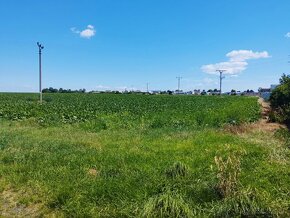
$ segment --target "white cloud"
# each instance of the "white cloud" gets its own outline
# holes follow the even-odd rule
[[[245,70],[248,64],[247,62],[234,62],[228,61],[230,62],[224,62],[213,64],[205,65],[201,68],[203,72],[211,74],[219,74],[215,71],[220,69],[222,70],[226,70],[225,74],[236,74],[241,72]]]
[[[286,38],[290,38],[290,32],[288,32],[285,36]]]
[[[268,58],[270,57],[267,51],[259,52],[254,52],[251,50],[234,50],[225,55],[229,58],[229,61],[213,64],[203,65],[201,68],[202,71],[209,74],[219,74],[215,71],[222,69],[220,70],[226,70],[223,74],[235,75],[242,72],[242,71],[246,70],[248,65],[247,60],[254,59]]]
[[[94,29],[94,26],[92,25],[88,25],[87,28],[92,29]]]
[[[226,55],[226,56],[230,58],[230,61],[240,61],[242,62],[251,59],[255,59],[266,58],[270,57],[267,51],[259,52],[254,52],[251,50],[234,50],[230,52]]]
[[[96,33],[96,31],[93,25],[88,25],[86,29],[82,30],[83,31],[78,30],[74,27],[71,28],[71,31],[76,34],[80,35],[80,37],[89,39],[95,35]]]

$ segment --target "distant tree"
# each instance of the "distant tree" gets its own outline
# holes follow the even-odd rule
[[[49,87],[49,92],[52,93],[57,93],[58,91],[59,90],[52,87]]]
[[[289,85],[290,83],[290,75],[283,74],[281,78],[279,79],[280,83],[280,85]]]
[[[42,93],[49,93],[49,89],[48,88],[44,88],[43,90],[42,88]]]
[[[201,95],[206,95],[207,94],[205,90],[204,89],[201,93]]]

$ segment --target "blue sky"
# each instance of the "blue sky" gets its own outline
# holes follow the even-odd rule
[[[36,42],[40,41],[45,47],[43,51],[43,87],[49,87],[79,89],[95,90],[114,89],[118,90],[131,89],[138,89],[145,90],[147,81],[152,89],[173,90],[177,88],[177,81],[176,76],[182,76],[181,88],[185,90],[218,88],[218,76],[213,73],[216,68],[225,68],[227,73],[224,83],[224,90],[237,89],[235,90],[255,89],[277,83],[282,73],[289,73],[290,69],[289,61],[290,47],[290,23],[290,0],[284,0],[167,0],[60,0],[41,1],[37,0],[0,0],[0,91],[34,92],[38,90],[38,54]]]

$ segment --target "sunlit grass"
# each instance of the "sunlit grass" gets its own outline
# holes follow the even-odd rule
[[[285,197],[290,188],[288,181],[289,175],[289,165],[270,162],[271,151],[261,144],[233,135],[210,129],[200,131],[130,130],[109,131],[105,130],[97,133],[92,133],[70,126],[42,128],[24,125],[20,123],[2,122],[0,133],[1,148],[0,155],[1,189],[24,190],[34,190],[32,200],[26,197],[25,201],[28,205],[35,203],[35,198],[48,211],[57,211],[67,216],[139,216],[151,213],[158,215],[158,206],[152,204],[160,200],[158,196],[167,199],[163,194],[165,189],[172,191],[173,197],[168,196],[169,204],[174,203],[169,200],[177,199],[174,193],[182,198],[177,205],[185,202],[184,210],[205,215],[224,211],[238,200],[239,196],[223,201],[215,189],[217,183],[214,157],[218,155],[225,158],[234,152],[239,151],[244,153],[241,163],[240,185],[237,192],[243,190],[248,187],[255,188],[257,195],[266,194],[267,198],[260,207],[265,211],[274,210],[278,201],[283,202],[284,207],[277,209],[279,214],[286,213],[289,202]],[[235,208],[232,213],[237,214],[243,211]]]

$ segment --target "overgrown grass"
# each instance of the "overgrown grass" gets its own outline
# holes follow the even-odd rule
[[[93,133],[75,129],[74,126],[41,128],[24,125],[20,123],[2,122],[0,133],[1,138],[0,167],[1,189],[16,191],[23,190],[29,193],[30,198],[18,196],[20,202],[25,201],[27,205],[39,204],[50,213],[60,213],[65,216],[84,216],[89,217],[102,216],[118,217],[127,216],[159,216],[161,212],[166,217],[174,217],[178,214],[190,217],[192,213],[199,216],[214,216],[219,214],[223,217],[248,213],[252,214],[260,208],[268,213],[289,214],[289,165],[269,162],[270,151],[261,144],[250,142],[237,136],[224,133],[211,129],[200,131],[194,131],[134,130],[104,131]],[[235,195],[222,199],[216,191],[218,170],[211,166],[215,165],[214,156],[221,156],[225,159],[236,151],[246,151],[241,162],[240,186]],[[243,187],[252,187],[256,189],[257,195],[265,194],[266,198],[261,201],[243,194]],[[263,205],[256,208],[256,201]]]

